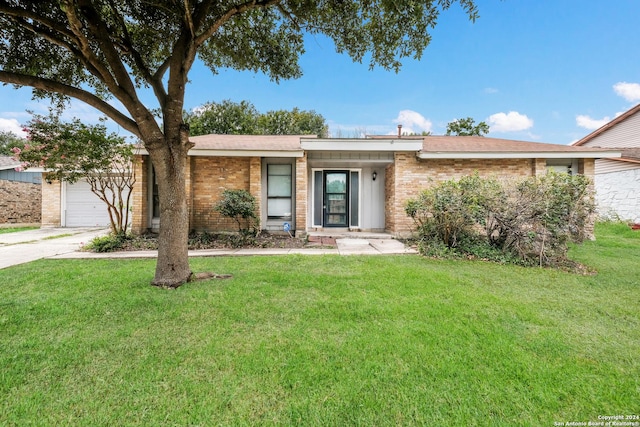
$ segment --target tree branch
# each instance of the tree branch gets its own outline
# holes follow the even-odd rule
[[[208,39],[226,22],[234,16],[245,12],[252,9],[266,8],[273,5],[279,4],[282,0],[262,0],[258,1],[254,0],[233,7],[228,10],[217,19],[212,25],[207,28],[199,35],[195,39],[195,44],[198,48]]]
[[[0,14],[3,15],[9,16],[15,19],[25,18],[38,23],[49,29],[55,33],[59,33],[69,38],[74,38],[74,34],[63,25],[60,25],[57,21],[51,20],[39,14],[33,13],[26,9],[7,6],[4,1],[0,6]]]
[[[101,73],[82,53],[78,48],[79,46],[62,38],[56,37],[55,31],[58,30],[47,27],[39,27],[23,19],[12,16],[10,18],[19,26],[37,36],[41,37],[49,42],[62,48],[68,51],[83,64],[90,73],[96,77],[101,78]],[[73,34],[69,33],[67,38],[71,40],[75,39]]]
[[[115,48],[110,36],[110,31],[94,7],[90,0],[80,0],[78,4],[80,11],[85,17],[88,28],[86,28],[97,42],[103,55],[110,69],[103,67],[102,80],[113,94],[127,105],[124,98],[128,98],[132,102],[139,103],[135,87],[122,61],[119,53]],[[79,39],[83,40],[82,52],[90,59],[93,64],[97,63],[103,64],[94,54],[82,30],[84,26],[82,21],[78,15],[73,3],[67,0],[65,10],[72,29]]]
[[[165,102],[166,96],[166,92],[162,83],[162,74],[152,74],[146,63],[145,63],[140,54],[133,46],[132,39],[125,23],[112,0],[110,0],[109,3],[112,10],[117,19],[124,37],[122,41],[122,48],[123,54],[127,54],[131,55],[143,78],[151,87],[159,100],[161,105]]]
[[[48,92],[59,93],[79,100],[97,109],[112,119],[125,129],[139,137],[141,136],[136,122],[122,113],[117,109],[95,95],[91,93],[81,89],[55,81],[34,76],[15,73],[0,70],[0,81],[21,86],[27,86]]]

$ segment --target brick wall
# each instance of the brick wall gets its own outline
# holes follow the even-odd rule
[[[263,208],[262,197],[261,198],[262,188],[262,163],[260,157],[252,157],[249,161],[249,191],[252,196],[256,199],[257,205],[256,207],[258,215],[260,216]]]
[[[46,182],[46,178],[43,173],[42,186],[42,199],[41,222],[41,227],[61,227],[61,185],[60,181],[52,181],[50,184]]]
[[[308,186],[307,155],[306,152],[302,158],[296,158],[295,169],[295,221],[296,236],[304,236],[306,233],[307,225],[311,225],[311,223],[307,224],[307,219],[308,207],[307,202],[308,198],[308,194],[307,190]]]
[[[35,224],[41,222],[42,212],[42,185],[38,184],[0,180],[0,224]]]
[[[532,169],[533,167],[532,174],[534,176],[538,176],[546,174],[547,170],[547,165],[546,167],[547,160],[545,159],[534,159],[532,163]]]
[[[480,176],[515,177],[525,177],[533,175],[539,166],[534,160],[526,159],[418,159],[414,153],[395,153],[395,167],[387,167],[387,201],[386,205],[387,225],[387,230],[398,235],[408,234],[413,228],[413,220],[403,211],[406,201],[417,196],[421,190],[447,180],[460,178],[477,172]],[[395,193],[395,197],[389,197]]]
[[[186,164],[186,183],[185,187],[189,212],[190,229],[198,231],[207,230],[233,231],[237,230],[237,224],[233,220],[223,217],[213,210],[213,206],[218,202],[224,189],[243,189],[249,191],[259,202],[262,189],[261,184],[261,158],[213,157],[189,157]],[[144,156],[136,166],[136,182],[133,195],[133,205],[132,232],[137,233],[144,233],[150,228],[148,211],[151,207],[148,202],[148,188],[151,177],[149,173],[149,156]]]
[[[191,191],[192,209],[192,221],[191,228],[197,231],[205,230],[236,231],[237,225],[234,220],[223,217],[212,209],[219,200],[224,189],[243,189],[251,192],[251,166],[253,161],[255,166],[255,161],[247,157],[192,157]],[[254,189],[258,184],[254,184]]]
[[[148,223],[148,181],[149,183],[148,163],[150,160],[148,156],[138,156],[134,165],[134,171],[136,178],[133,189],[132,196],[131,229],[134,234],[141,234],[147,231],[150,226]]]
[[[593,180],[593,179],[595,175],[595,159],[580,159],[578,163],[578,173],[581,174],[585,175],[589,177]]]

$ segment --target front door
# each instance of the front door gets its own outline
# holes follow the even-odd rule
[[[349,201],[348,195],[349,171],[325,171],[323,183],[324,201],[324,227],[349,227],[349,217],[348,213]]]

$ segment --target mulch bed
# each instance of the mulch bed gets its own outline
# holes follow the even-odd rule
[[[280,248],[285,249],[308,248],[327,248],[336,247],[336,237],[310,236],[307,239],[292,237],[287,234],[274,234],[265,232],[261,232],[258,236],[248,236],[244,237],[237,234],[199,232],[201,233],[191,233],[189,237],[189,250],[208,249],[226,249],[249,248]],[[129,239],[123,244],[122,250],[127,251],[150,250],[157,250],[157,235],[153,234],[145,234],[147,235],[136,236]]]

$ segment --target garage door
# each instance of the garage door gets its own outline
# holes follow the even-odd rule
[[[91,190],[89,183],[85,181],[79,181],[74,184],[66,183],[65,203],[65,222],[64,226],[69,227],[104,226],[109,226],[109,217],[106,204],[97,197]]]

